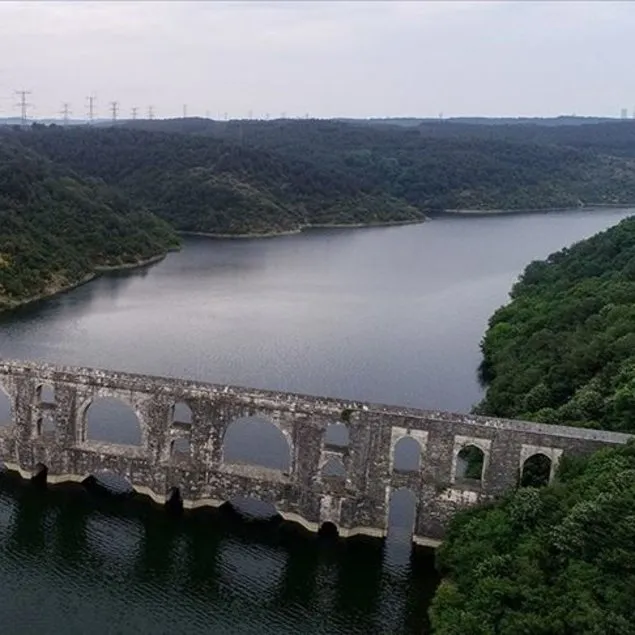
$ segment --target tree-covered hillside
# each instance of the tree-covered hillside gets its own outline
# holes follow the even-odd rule
[[[443,580],[432,603],[431,618],[434,635],[514,635],[635,634],[635,442],[622,448],[603,450],[588,458],[564,458],[554,484],[542,489],[520,488],[502,500],[456,515],[437,557]],[[475,410],[484,414],[635,433],[635,216],[614,227],[550,256],[546,261],[530,263],[513,289],[510,303],[494,313],[482,344],[483,356],[481,375],[488,388],[484,399]]]
[[[169,226],[146,210],[132,206],[123,196],[97,181],[84,180],[23,148],[0,139],[0,311],[38,294],[48,294],[81,280],[94,272],[96,267],[130,264],[162,254],[178,244],[178,239]]]
[[[514,124],[492,125],[451,122],[433,123],[429,122],[420,124],[419,133],[429,138],[462,139],[485,139],[566,147],[614,156],[635,157],[635,121],[631,120],[616,121],[579,125],[557,125],[538,122],[530,124]]]
[[[541,489],[521,488],[493,507],[476,508],[456,516],[438,554],[438,565],[444,578],[432,603],[431,618],[434,635],[633,635],[635,629],[635,444],[619,449],[604,450],[589,458],[564,461],[557,484]]]
[[[23,144],[86,176],[98,177],[118,187],[180,230],[226,234],[261,233],[295,230],[305,226],[325,224],[369,224],[423,219],[426,214],[447,209],[547,209],[599,203],[629,203],[635,201],[635,160],[564,147],[475,138],[429,139],[416,129],[356,125],[333,121],[251,122],[212,122],[194,119],[144,122],[104,128],[41,126],[10,133]]]
[[[481,373],[487,387],[486,396],[477,409],[481,413],[540,421],[635,432],[635,217],[630,217],[614,227],[551,256],[545,261],[531,263],[512,290],[510,303],[494,313],[482,344],[483,358]]]
[[[312,166],[300,158],[289,161],[263,150],[242,147],[226,141],[202,137],[118,128],[76,128],[67,130],[57,127],[36,126],[27,131],[14,131],[12,136],[21,143],[86,176],[98,177],[120,189],[180,230],[226,234],[263,233],[296,230],[308,225],[323,224],[370,224],[400,221],[415,221],[424,219],[423,212],[375,187],[366,187],[346,172]]]
[[[6,189],[0,189],[6,217],[3,239],[11,248],[5,249],[3,295],[13,298],[45,290],[82,275],[98,262],[125,261],[160,251],[174,238],[151,214],[156,214],[176,230],[226,235],[263,235],[321,225],[364,225],[424,220],[426,214],[446,209],[542,209],[600,203],[635,203],[635,159],[548,143],[469,137],[434,138],[415,128],[350,124],[336,121],[214,122],[193,119],[99,127],[86,126],[68,127],[34,125],[27,130],[0,126]],[[15,246],[16,234],[30,243],[25,249]],[[116,219],[116,240],[106,240]],[[13,182],[21,182],[24,191],[14,188]],[[576,127],[590,131],[594,125]]]
[[[241,121],[217,122],[201,119],[128,122],[128,127],[210,137],[273,153],[291,162],[300,160],[317,168],[346,176],[366,190],[383,192],[425,211],[468,208],[481,209],[542,209],[600,203],[630,203],[635,201],[635,161],[624,157],[635,156],[635,125],[621,128],[622,133],[632,130],[632,135],[619,135],[619,123],[578,126],[498,126],[459,124],[423,124],[417,128],[403,128],[384,125],[363,125],[334,121]],[[620,143],[632,148],[633,152],[625,150]]]

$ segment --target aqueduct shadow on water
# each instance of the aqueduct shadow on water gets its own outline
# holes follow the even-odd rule
[[[29,478],[35,476],[50,483],[81,482],[91,475],[106,471],[128,479],[136,491],[162,504],[176,500],[186,508],[221,505],[233,499],[254,498],[273,504],[282,517],[317,532],[326,522],[343,536],[362,534],[381,537],[387,534],[389,505],[393,493],[408,489],[416,503],[411,533],[416,543],[435,546],[442,540],[449,520],[456,511],[497,497],[516,486],[525,466],[539,463],[550,481],[563,454],[588,454],[604,446],[625,444],[631,436],[617,433],[397,407],[91,369],[12,361],[0,362],[0,391],[7,406],[0,410],[0,459],[7,468]],[[254,416],[267,419],[280,433],[288,450],[288,459],[276,469],[238,463],[223,450],[233,422]],[[89,412],[100,400],[116,400],[133,411],[139,430],[138,438],[126,439],[127,444],[93,440],[87,432]]]

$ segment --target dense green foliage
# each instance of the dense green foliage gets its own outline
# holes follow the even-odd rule
[[[420,133],[434,138],[470,138],[491,139],[575,148],[616,156],[635,157],[635,121],[628,120],[579,125],[559,125],[539,123],[527,124],[480,125],[473,123],[422,123],[419,127]]]
[[[35,295],[51,293],[69,284],[78,282],[101,266],[113,266],[135,262],[165,253],[169,248],[178,244],[178,239],[168,225],[148,212],[131,206],[124,197],[99,182],[83,180],[66,170],[62,170],[24,148],[0,141],[0,310]]]
[[[348,225],[420,220],[427,214],[447,209],[543,209],[593,203],[622,203],[635,201],[635,160],[557,145],[483,138],[473,136],[437,138],[418,129],[389,126],[364,126],[334,121],[244,122],[221,123],[194,119],[140,122],[100,128],[83,127],[33,126],[31,130],[9,133],[21,143],[87,177],[97,177],[117,187],[180,230],[225,234],[260,233],[295,230],[303,227],[328,224]]]
[[[540,209],[575,206],[579,204],[635,202],[635,162],[615,156],[635,156],[635,125],[605,124],[578,126],[481,125],[425,123],[414,129],[385,125],[363,125],[332,121],[217,122],[201,119],[175,120],[135,122],[133,127],[211,137],[251,148],[265,150],[293,162],[297,161],[347,177],[367,191],[381,191],[425,211],[468,208],[479,209]]]
[[[435,635],[553,635],[605,634],[624,635],[635,633],[635,464],[635,444],[622,448],[602,451],[588,459],[564,460],[557,484],[540,489],[522,487],[495,506],[475,508],[456,516],[438,553],[438,565],[445,578],[438,590],[431,608],[431,619]]]
[[[451,124],[447,127],[424,123],[419,126],[365,125],[337,121],[215,122],[193,119],[128,123],[117,126],[67,128],[36,125],[27,130],[0,126],[0,141],[17,155],[5,166],[7,189],[0,187],[5,213],[12,213],[2,240],[11,241],[5,249],[3,295],[14,298],[42,291],[86,274],[96,263],[128,261],[162,250],[169,241],[167,228],[150,215],[156,214],[177,230],[217,234],[266,234],[322,225],[364,225],[423,220],[426,214],[448,209],[540,209],[598,203],[622,204],[635,201],[635,160],[630,158],[630,136],[620,145],[605,124],[551,127],[548,138],[507,132],[507,128],[539,130],[533,126]],[[28,197],[16,195],[9,182],[30,171]],[[120,226],[115,241],[105,241],[115,217]],[[15,242],[17,234],[34,244],[18,249]],[[49,259],[43,244],[57,240]],[[482,132],[496,128],[496,135]],[[15,159],[22,152],[25,161]]]
[[[582,426],[635,432],[635,218],[629,218],[608,230],[552,255],[545,261],[531,263],[512,290],[510,303],[494,313],[482,345],[484,355],[480,373],[488,387],[485,398],[477,409],[481,413]]]
[[[387,222],[422,220],[424,216],[420,210],[377,189],[366,188],[345,172],[315,167],[300,159],[288,161],[266,151],[241,147],[233,143],[210,138],[119,128],[78,128],[65,130],[58,127],[35,126],[31,131],[13,133],[21,143],[86,176],[98,177],[120,189],[180,230],[226,234],[263,233],[294,230],[314,224],[369,224]]]
[[[437,558],[444,579],[432,604],[431,617],[435,635],[520,635],[635,634],[635,441],[624,448],[603,450],[590,458],[564,459],[555,484],[541,489],[522,487],[498,502],[456,515]],[[487,385],[486,397],[476,410],[482,413],[541,421],[635,432],[635,216],[614,227],[550,256],[546,261],[530,263],[512,290],[510,303],[493,314],[483,344],[482,378]],[[549,467],[536,464],[523,478],[522,485],[540,480],[539,470]]]

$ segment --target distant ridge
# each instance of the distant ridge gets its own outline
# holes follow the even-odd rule
[[[375,125],[395,125],[407,127],[416,127],[422,124],[437,124],[447,122],[460,124],[483,125],[530,125],[553,126],[594,124],[623,121],[618,118],[568,115],[570,116],[546,117],[458,117],[436,118],[403,118],[399,117],[391,118],[369,118],[365,119],[347,118],[340,118],[335,120],[347,123],[361,123]]]
[[[534,125],[547,126],[582,125],[626,121],[616,117],[608,117],[564,115],[555,117],[454,117],[440,118],[420,117],[386,117],[352,118],[341,117],[327,118],[319,118],[319,120],[355,124],[378,125],[389,125],[407,127],[415,127],[425,124],[437,124],[447,122],[458,124],[485,125]],[[62,125],[66,122],[61,118],[29,118],[29,124],[35,123],[45,125]],[[0,125],[20,125],[21,121],[20,117],[0,117]],[[278,121],[299,121],[303,119],[283,117],[264,122],[257,119],[241,119],[245,121],[267,123]],[[67,120],[67,125],[83,125],[88,123],[88,119],[78,118]],[[186,119],[223,123],[227,122],[204,117],[193,116]],[[107,125],[113,122],[108,118],[96,118],[92,123],[100,125]],[[163,119],[163,121],[182,120],[182,117],[175,116]],[[121,118],[118,123],[133,123],[130,119]],[[229,121],[242,120],[238,118]]]

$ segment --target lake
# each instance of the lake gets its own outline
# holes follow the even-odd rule
[[[148,268],[106,275],[80,288],[0,317],[0,349],[4,357],[106,368],[467,413],[483,394],[477,378],[480,341],[491,313],[506,301],[511,285],[528,263],[612,225],[629,214],[625,209],[528,215],[444,216],[420,225],[352,230],[317,230],[293,236],[255,240],[185,239],[183,250]],[[436,583],[431,553],[412,549],[396,527],[385,543],[361,540],[328,542],[274,521],[243,521],[228,510],[175,519],[135,499],[106,497],[79,487],[40,491],[6,475],[0,478],[0,622],[9,633],[338,633],[421,633],[425,626],[427,605]]]

